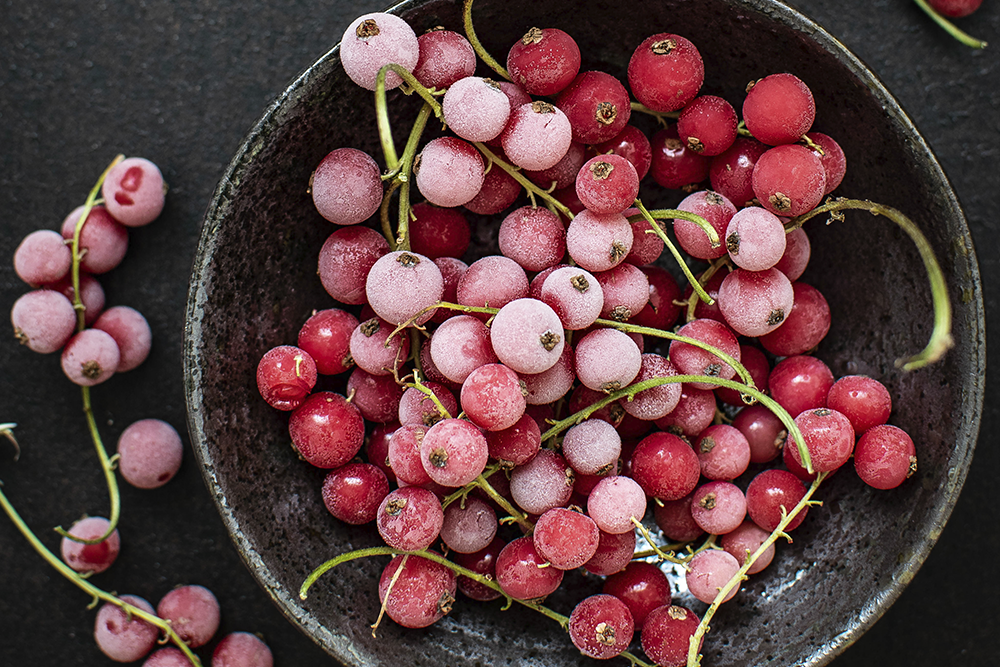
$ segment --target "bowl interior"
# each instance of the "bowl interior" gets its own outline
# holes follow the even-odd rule
[[[563,28],[580,43],[585,69],[601,68],[622,78],[631,52],[650,33],[668,31],[687,36],[701,49],[707,70],[703,92],[724,96],[739,110],[747,81],[788,70],[810,85],[818,104],[814,129],[837,138],[848,156],[848,173],[837,194],[869,199],[899,208],[919,224],[937,251],[953,299],[955,348],[935,367],[907,374],[893,368],[894,360],[920,350],[932,330],[929,286],[913,244],[887,220],[856,212],[837,224],[807,223],[814,255],[803,280],[821,289],[831,304],[834,326],[817,351],[837,375],[864,373],[883,380],[894,397],[893,423],[913,434],[920,464],[917,476],[890,493],[870,490],[849,469],[834,476],[817,494],[824,502],[796,532],[794,544],[780,546],[774,562],[718,613],[703,650],[709,665],[825,664],[876,620],[911,579],[940,533],[960,490],[978,432],[985,359],[982,301],[972,241],[955,197],[934,156],[899,107],[868,70],[822,29],[783,5],[764,0],[649,1],[627,16],[598,3],[582,9],[570,0],[540,2],[478,0],[473,14],[484,47],[502,61],[510,44],[532,26]],[[369,626],[378,614],[376,583],[385,558],[356,561],[326,575],[303,603],[296,594],[306,574],[331,556],[380,542],[374,529],[349,527],[330,517],[318,492],[325,473],[300,461],[289,444],[286,414],[269,409],[256,393],[255,368],[264,351],[291,342],[312,310],[335,306],[316,276],[317,251],[334,228],[318,216],[305,189],[312,169],[333,147],[352,146],[380,157],[371,95],[346,79],[335,48],[307,70],[268,111],[250,134],[219,187],[206,218],[191,283],[185,342],[185,376],[191,437],[211,491],[245,561],[285,614],[342,662],[351,665],[587,664],[556,624],[516,607],[501,613],[499,603],[459,602],[449,616],[425,631],[407,631],[385,621],[373,640]],[[447,0],[403,3],[396,8],[418,32],[439,24],[461,32],[461,3]],[[574,574],[550,605],[568,615],[571,601],[600,590],[600,579]],[[393,92],[390,96],[398,143],[404,137],[417,102]],[[488,221],[478,221],[479,250],[496,252]]]

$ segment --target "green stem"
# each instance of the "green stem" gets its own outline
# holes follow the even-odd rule
[[[657,223],[655,217],[666,218],[664,214],[675,213],[684,214],[676,216],[695,222],[704,228],[714,248],[719,245],[719,238],[717,233],[706,220],[697,215],[681,211],[663,210],[655,210],[656,216],[645,208],[639,199],[635,199],[635,205],[640,211],[642,216],[650,225],[653,230],[664,243],[674,257],[695,293],[708,305],[712,305],[714,301],[694,276],[681,254]]]
[[[413,384],[405,384],[405,386],[412,387],[424,394],[432,401],[442,419],[452,419],[450,414],[434,391],[423,383],[420,379],[420,374],[419,370],[415,370],[413,374]],[[412,332],[418,331],[413,328]]]
[[[782,519],[775,529],[754,553],[748,555],[743,565],[731,579],[722,587],[702,618],[695,632],[690,639],[687,663],[687,667],[699,667],[702,657],[699,653],[700,645],[709,628],[711,619],[732,590],[745,580],[747,571],[780,536],[792,540],[785,531],[789,524],[800,514],[803,509],[812,504],[819,504],[810,499],[829,473],[821,472],[813,482],[802,499],[790,512],[785,512]]]
[[[570,221],[574,218],[573,214],[564,204],[553,197],[550,192],[542,189],[521,174],[520,170],[500,158],[495,154],[484,144],[480,142],[473,142],[478,150],[490,161],[504,170],[532,195],[542,198],[546,203],[555,208]]]
[[[104,170],[93,187],[88,194],[79,217],[75,225],[71,245],[72,256],[71,273],[71,279],[73,290],[73,304],[77,317],[76,331],[82,331],[85,327],[85,308],[80,295],[80,264],[82,256],[79,250],[82,230],[93,207],[95,206],[104,181],[111,169],[125,159],[124,155],[118,154]]]
[[[677,120],[680,115],[680,111],[666,112],[657,112],[636,101],[632,101],[630,105],[631,110],[636,112],[641,113],[655,117],[661,125],[666,126],[667,124],[667,119]]]
[[[300,587],[299,596],[302,601],[307,599],[309,590],[315,582],[327,572],[341,564],[362,558],[386,555],[391,556],[410,555],[424,558],[442,565],[450,569],[458,575],[466,577],[497,592],[507,600],[506,609],[514,601],[558,622],[564,630],[568,628],[569,617],[561,614],[536,602],[509,597],[494,579],[460,566],[440,555],[426,550],[416,551],[403,551],[385,546],[356,550],[340,555],[325,562],[311,572]],[[630,653],[624,652],[620,655],[639,667],[654,667],[640,660]]]
[[[463,7],[463,20],[466,36],[473,48],[475,52],[483,62],[503,78],[509,81],[513,81],[507,70],[486,51],[479,40],[475,32],[472,19],[472,10],[473,0],[464,0]]]
[[[774,413],[787,429],[788,435],[796,444],[804,466],[810,473],[814,472],[808,450],[805,445],[801,432],[788,412],[778,403],[755,387],[731,380],[699,375],[676,375],[664,377],[656,377],[638,382],[618,391],[610,393],[606,397],[562,420],[556,422],[541,435],[542,442],[554,437],[563,431],[581,422],[601,408],[622,398],[630,400],[641,391],[666,384],[677,383],[712,383],[748,394]]]
[[[914,222],[896,209],[865,200],[839,198],[828,202],[805,214],[793,218],[787,225],[788,229],[794,229],[813,217],[829,212],[835,220],[843,220],[841,211],[851,209],[868,211],[873,214],[887,217],[903,229],[915,244],[926,269],[930,284],[934,315],[934,324],[930,338],[924,349],[911,357],[896,360],[896,366],[908,371],[924,367],[939,360],[954,343],[951,334],[952,313],[945,279],[929,242]]]
[[[648,336],[657,337],[689,344],[711,353],[733,368],[742,380],[751,387],[755,386],[752,377],[747,369],[736,359],[719,349],[702,341],[665,330],[656,329],[628,323],[610,320],[600,319],[595,320],[595,324],[617,329],[627,333],[636,333]]]
[[[712,248],[716,248],[720,246],[721,240],[718,233],[710,223],[702,217],[694,213],[677,209],[655,209],[648,212],[654,219],[682,219],[698,225],[705,232],[709,239]],[[639,218],[630,216],[629,220],[633,221]]]
[[[409,71],[394,63],[390,63],[382,67],[379,71],[376,79],[375,100],[377,123],[381,145],[389,172],[396,172],[400,166],[392,136],[392,131],[388,113],[388,107],[386,99],[385,80],[387,73],[391,71],[399,75],[404,81],[409,86],[421,96],[434,112],[439,119],[442,112],[441,107],[430,90],[418,82]]]
[[[934,21],[954,38],[965,45],[974,48],[983,49],[987,46],[987,42],[974,38],[958,28],[943,16],[937,12],[924,0],[914,0],[919,7]]]
[[[682,565],[686,562],[678,557],[671,551],[662,549],[655,544],[652,536],[640,520],[632,516],[632,523],[646,541],[650,544],[653,552],[660,560]],[[632,558],[635,559],[634,553]]]
[[[83,409],[90,434],[102,466],[109,492],[110,510],[109,525],[104,535],[93,539],[83,539],[71,535],[61,527],[56,527],[56,532],[69,539],[86,544],[96,544],[102,542],[116,529],[120,513],[120,498],[113,466],[103,445],[93,413],[89,387],[81,387]],[[72,256],[71,277],[73,288],[73,304],[77,314],[77,332],[82,331],[85,327],[85,309],[80,294],[80,265],[82,258],[79,248],[81,234],[91,210],[96,203],[104,181],[111,169],[125,159],[124,155],[118,154],[102,173],[88,194],[79,218],[76,223],[71,245]]]
[[[457,500],[462,499],[464,503],[464,498],[475,489],[481,487],[476,479],[442,499],[442,508],[445,509],[451,504]],[[488,479],[491,475],[501,469],[500,464],[494,463],[486,466],[481,475],[484,479]]]
[[[392,194],[401,186],[401,181],[393,177],[384,193],[382,202],[380,206],[380,218],[382,233],[389,245],[392,252],[397,249],[395,245],[395,235],[392,230],[391,223],[389,217],[389,210]]]
[[[97,544],[108,538],[116,528],[120,517],[120,496],[116,477],[114,473],[114,465],[103,444],[92,409],[89,387],[83,385],[81,389],[84,412],[93,443],[102,467],[109,493],[110,511],[109,524],[105,534],[92,539],[85,539],[72,535],[60,526],[55,528],[56,532],[62,536],[74,541],[86,544]]]
[[[394,245],[396,250],[410,250],[409,226],[411,211],[409,196],[410,188],[410,177],[420,140],[433,109],[430,104],[425,103],[422,107],[412,128],[399,165],[399,171],[396,176],[396,181],[400,182],[399,216],[397,228],[397,234]]]
[[[13,446],[15,451],[14,459],[15,463],[19,459],[20,453],[20,447],[13,433],[13,429],[17,427],[17,423],[2,423],[0,426],[0,434],[10,442]]]
[[[506,512],[529,534],[533,529],[535,524],[528,520],[527,515],[519,511],[511,505],[509,501],[495,490],[489,483],[484,474],[480,474],[475,481],[484,492]]]
[[[129,615],[139,618],[163,631],[171,642],[177,645],[195,667],[202,667],[199,659],[176,633],[169,622],[132,605],[96,587],[60,560],[44,545],[24,522],[4,493],[0,489],[0,504],[7,515],[40,556],[68,580],[93,598],[103,600],[119,607]]]
[[[697,281],[700,286],[704,287],[717,271],[728,263],[729,257],[727,254],[712,261],[707,269],[700,274]],[[696,319],[695,314],[699,300],[694,292],[687,300],[685,321],[689,322]]]

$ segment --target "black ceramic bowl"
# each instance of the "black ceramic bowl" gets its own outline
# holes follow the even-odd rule
[[[882,379],[894,396],[893,422],[914,435],[920,459],[918,475],[889,493],[870,490],[849,469],[836,475],[818,492],[825,505],[813,509],[791,545],[781,545],[774,563],[718,612],[704,646],[705,665],[821,665],[831,660],[870,626],[901,593],[936,541],[962,486],[978,432],[985,363],[983,305],[972,241],[955,196],[934,156],[901,109],[870,71],[831,36],[796,12],[771,0],[654,0],[623,13],[598,2],[583,8],[571,0],[521,1],[477,0],[474,18],[485,47],[501,60],[511,44],[533,25],[564,28],[581,44],[585,69],[601,68],[621,77],[633,48],[653,32],[670,31],[689,37],[704,54],[707,92],[722,95],[740,108],[748,80],[787,70],[808,82],[818,103],[814,129],[835,136],[847,153],[849,170],[838,194],[881,202],[901,209],[923,228],[941,260],[954,308],[954,348],[935,366],[909,374],[894,369],[893,361],[922,349],[931,329],[932,315],[927,278],[911,241],[887,220],[856,212],[837,224],[808,223],[814,256],[804,279],[821,289],[832,305],[833,327],[817,352],[838,375],[864,373]],[[317,251],[334,228],[318,216],[305,189],[312,169],[333,147],[352,146],[379,155],[371,94],[348,81],[335,48],[307,70],[265,113],[230,165],[207,214],[191,281],[184,350],[190,433],[208,485],[247,565],[286,615],[339,660],[349,665],[588,665],[556,624],[517,607],[502,613],[499,604],[458,603],[450,615],[426,631],[405,630],[385,621],[374,640],[368,625],[379,615],[376,582],[386,559],[357,560],[326,575],[303,603],[296,594],[306,575],[326,559],[346,551],[379,543],[374,529],[344,526],[326,512],[319,491],[324,473],[300,461],[288,443],[286,414],[269,409],[256,393],[255,368],[262,354],[274,345],[295,343],[297,331],[312,310],[334,306],[316,276]],[[406,1],[395,8],[419,32],[438,24],[461,30],[459,0]],[[573,575],[566,594],[550,602],[568,614],[570,601],[600,588],[599,580]],[[416,102],[393,92],[389,105],[400,118],[412,118]]]

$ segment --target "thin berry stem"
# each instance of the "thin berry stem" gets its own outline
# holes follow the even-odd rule
[[[656,210],[655,213],[647,210],[639,199],[635,199],[635,205],[640,211],[641,217],[647,221],[656,235],[661,239],[674,257],[695,293],[708,305],[712,305],[714,301],[708,294],[694,276],[683,257],[656,221],[655,218],[678,217],[689,220],[698,224],[705,230],[713,247],[717,247],[720,243],[718,235],[708,222],[695,214],[674,210]],[[634,217],[638,220],[640,216],[629,216],[630,223]]]
[[[129,615],[137,617],[158,628],[166,634],[168,640],[176,645],[191,662],[194,667],[202,667],[198,658],[172,628],[169,622],[132,605],[109,593],[95,586],[56,557],[38,538],[22,519],[0,488],[0,504],[7,515],[40,556],[68,580],[96,600],[102,600],[118,606]]]
[[[341,564],[362,558],[376,556],[417,556],[445,566],[460,576],[466,577],[501,594],[506,600],[505,609],[516,602],[558,622],[565,631],[570,618],[536,602],[514,598],[508,596],[494,579],[461,566],[436,553],[427,550],[413,551],[404,551],[386,546],[360,549],[342,554],[326,561],[310,573],[300,587],[299,596],[302,601],[307,599],[309,590],[315,582],[327,572]],[[620,656],[627,659],[634,665],[641,667],[654,667],[628,652],[623,652]]]
[[[752,377],[747,369],[736,359],[719,349],[699,340],[668,331],[628,323],[598,318],[594,323],[610,328],[614,328],[627,333],[636,333],[648,336],[657,337],[689,344],[711,353],[733,368],[747,386],[755,387]]]
[[[519,169],[501,159],[484,144],[480,142],[473,142],[477,149],[492,163],[500,167],[528,191],[529,195],[541,197],[550,207],[554,207],[568,219],[572,220],[574,216],[569,208],[552,196],[550,192],[542,189],[521,174]]]
[[[63,537],[83,544],[97,544],[107,539],[116,528],[120,517],[120,495],[114,470],[114,462],[108,455],[101,438],[93,412],[89,387],[83,386],[81,390],[84,412],[90,434],[104,474],[109,493],[110,511],[109,522],[106,532],[101,536],[91,539],[86,539],[72,535],[60,526],[53,529]]]
[[[475,483],[495,502],[505,511],[529,534],[533,530],[534,524],[527,517],[527,515],[519,511],[511,505],[509,501],[495,490],[489,483],[483,473],[476,478]]]
[[[864,200],[837,198],[817,207],[809,212],[791,219],[788,224],[788,229],[794,229],[813,217],[829,212],[832,219],[842,221],[844,217],[842,211],[851,209],[867,211],[875,215],[881,215],[888,218],[902,228],[915,244],[925,267],[930,284],[934,315],[934,323],[930,339],[923,350],[912,356],[896,360],[896,366],[908,371],[924,367],[939,360],[954,343],[951,334],[952,313],[945,279],[930,243],[913,221],[896,209],[883,205]]]
[[[445,407],[438,396],[420,380],[420,371],[416,369],[412,375],[413,379],[413,383],[403,383],[404,386],[411,387],[416,389],[427,396],[433,403],[442,419],[450,419],[451,415]]]
[[[457,500],[464,500],[475,489],[480,487],[477,478],[444,498],[442,501],[442,508],[445,509],[451,504]],[[487,466],[481,474],[482,478],[487,479],[501,468],[500,464],[494,463]]]
[[[433,93],[417,81],[409,71],[395,63],[388,63],[379,70],[376,80],[375,99],[377,125],[381,144],[387,167],[390,173],[396,172],[400,167],[398,155],[393,141],[391,124],[389,120],[388,107],[386,99],[385,80],[387,73],[391,71],[399,75],[404,81],[408,85],[424,99],[434,112],[437,117],[441,117],[442,110]]]
[[[630,106],[631,110],[636,112],[641,113],[655,117],[660,125],[667,126],[667,119],[677,120],[680,115],[680,111],[668,112],[657,112],[636,101],[631,101]]]
[[[390,246],[390,250],[395,250],[395,234],[393,233],[391,223],[389,217],[389,209],[392,195],[400,186],[402,182],[393,177],[388,186],[385,193],[379,210],[382,233]]]
[[[699,667],[701,663],[699,648],[704,635],[708,632],[711,619],[732,590],[745,580],[747,572],[762,554],[781,537],[790,538],[785,530],[788,526],[801,512],[805,508],[815,502],[810,500],[821,483],[827,476],[828,472],[820,472],[812,483],[804,496],[790,512],[784,512],[781,520],[775,529],[753,553],[748,555],[742,566],[726,584],[720,588],[719,592],[703,616],[695,632],[690,639],[687,663],[687,667]]]
[[[412,171],[419,143],[433,108],[430,104],[425,103],[419,112],[412,128],[399,165],[399,171],[396,176],[396,181],[400,183],[399,215],[396,236],[394,245],[396,250],[410,251],[409,223],[412,215],[409,197]]]
[[[914,0],[919,7],[934,21],[954,38],[964,45],[974,48],[983,49],[987,47],[987,42],[980,40],[969,35],[957,27],[946,18],[936,11],[928,4],[926,0]]]
[[[656,555],[660,560],[682,565],[686,562],[680,558],[673,552],[669,550],[664,550],[657,546],[647,528],[643,525],[641,521],[633,516],[631,521],[645,540],[650,544],[653,555]],[[637,557],[633,554],[633,560]]]
[[[97,203],[99,195],[105,179],[110,170],[126,158],[123,154],[118,154],[101,174],[85,200],[80,216],[75,225],[71,245],[72,256],[71,273],[71,279],[73,290],[73,304],[77,317],[76,331],[82,331],[85,327],[85,308],[80,295],[80,265],[82,258],[79,247],[82,230],[92,209]]]
[[[675,376],[656,377],[638,382],[610,394],[564,419],[554,422],[550,428],[541,435],[542,442],[554,437],[563,431],[581,422],[601,408],[622,398],[630,400],[641,391],[666,384],[677,383],[712,383],[748,394],[773,412],[788,430],[788,437],[795,442],[804,466],[810,473],[814,472],[809,454],[800,430],[791,416],[781,405],[755,387],[727,379],[698,375],[673,375]]]
[[[474,29],[472,18],[472,10],[473,0],[464,0],[463,7],[463,21],[466,37],[481,60],[503,78],[508,81],[513,81],[507,70],[487,52],[479,40]]]
[[[85,544],[96,544],[106,540],[116,528],[120,513],[120,497],[113,465],[108,456],[100,435],[92,409],[89,387],[82,385],[81,390],[84,413],[90,434],[99,458],[109,491],[110,512],[109,523],[105,534],[93,539],[85,539],[73,536],[59,526],[54,529],[63,537]],[[79,218],[76,223],[71,245],[72,254],[71,279],[73,286],[73,303],[77,316],[77,332],[82,331],[85,327],[85,309],[80,294],[80,264],[82,257],[79,248],[81,234],[91,210],[95,206],[104,181],[111,169],[125,159],[124,154],[118,154],[104,170],[88,194]]]
[[[700,274],[697,281],[699,285],[703,287],[708,281],[712,277],[717,273],[719,269],[727,265],[730,259],[727,254],[712,261],[707,269]],[[697,293],[693,290],[692,294],[683,304],[685,308],[685,321],[689,322],[696,319],[695,313],[699,299]]]
[[[17,423],[2,423],[0,426],[0,434],[12,444],[15,451],[14,459],[15,463],[19,459],[20,453],[20,447],[13,433],[13,429],[17,427]]]

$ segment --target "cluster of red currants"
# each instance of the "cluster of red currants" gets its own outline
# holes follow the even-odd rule
[[[192,663],[179,648],[168,646],[152,652],[161,635],[159,628],[111,603],[105,603],[98,611],[95,626],[95,638],[98,646],[105,655],[117,662],[133,662],[144,658],[143,667],[191,667]],[[197,648],[208,644],[217,631],[220,621],[220,606],[214,594],[203,586],[187,585],[174,588],[162,598],[155,609],[142,597],[122,594],[121,599],[136,608],[165,620],[190,649]],[[221,639],[213,649],[211,661],[212,667],[273,667],[273,657],[267,645],[255,635],[245,632],[232,632]]]
[[[11,316],[15,334],[20,342],[36,352],[49,353],[62,350],[62,367],[68,378],[80,386],[92,386],[105,381],[115,373],[134,369],[148,357],[151,344],[151,332],[146,319],[136,310],[122,305],[106,309],[104,291],[95,276],[112,270],[123,260],[128,248],[128,228],[147,225],[159,216],[165,201],[164,181],[157,166],[146,159],[133,157],[123,160],[109,170],[102,185],[103,204],[91,207],[86,220],[80,221],[84,207],[79,207],[67,216],[60,231],[40,230],[28,234],[15,251],[14,264],[17,274],[28,284],[40,288],[25,294],[14,303]],[[75,258],[77,270],[72,272]]]
[[[16,338],[35,352],[50,353],[62,349],[62,368],[69,379],[86,391],[117,373],[133,369],[145,361],[151,351],[151,330],[145,318],[136,310],[122,305],[104,310],[105,295],[95,275],[106,273],[119,265],[128,250],[128,228],[144,226],[158,217],[165,203],[165,184],[157,166],[144,158],[117,159],[102,177],[100,195],[96,186],[86,204],[73,211],[65,220],[60,233],[44,229],[29,234],[14,252],[16,274],[35,289],[15,301],[11,317]],[[169,626],[188,649],[207,645],[219,627],[220,611],[216,597],[203,586],[178,586],[163,597],[155,610],[145,599],[128,594],[115,598],[131,608],[107,601],[97,613],[94,634],[99,649],[112,660],[129,663],[146,657],[160,640],[164,628]],[[167,483],[180,470],[184,444],[173,426],[159,419],[142,419],[125,428],[118,439],[116,457],[107,463],[109,471],[115,465],[125,480],[139,489],[155,489]],[[122,544],[119,531],[104,517],[87,517],[77,521],[63,537],[60,548],[64,563],[84,578],[105,571],[116,561]],[[224,637],[213,650],[213,667],[272,667],[271,651],[257,636],[237,631]],[[179,647],[164,647],[150,654],[143,667],[189,667],[192,663]],[[137,611],[164,620],[160,628],[138,616]],[[84,411],[92,417],[87,400]]]
[[[318,274],[327,292],[343,306],[315,312],[301,328],[296,343],[266,352],[256,370],[259,392],[272,407],[289,412],[290,439],[303,460],[329,471],[321,492],[331,514],[351,524],[374,522],[385,543],[399,552],[422,552],[442,541],[454,566],[411,554],[395,556],[382,574],[378,592],[388,615],[405,627],[426,627],[448,612],[458,590],[473,599],[543,600],[577,567],[607,578],[603,593],[581,601],[567,621],[572,641],[585,655],[606,659],[626,651],[638,627],[644,652],[659,665],[683,665],[700,620],[692,610],[671,604],[671,585],[659,567],[632,559],[650,498],[655,522],[669,540],[689,544],[704,534],[721,537],[683,555],[688,591],[710,604],[776,530],[787,532],[803,521],[805,510],[784,521],[807,493],[804,483],[853,459],[860,478],[879,489],[897,486],[916,469],[913,442],[899,429],[886,425],[892,406],[886,387],[868,377],[835,378],[813,351],[830,329],[830,310],[820,291],[799,280],[810,257],[809,239],[790,219],[813,210],[841,181],[847,168],[843,152],[831,137],[811,131],[816,108],[809,87],[791,73],[772,74],[748,86],[740,123],[730,102],[701,94],[705,68],[696,46],[679,34],[654,34],[635,49],[625,83],[601,71],[581,71],[580,49],[568,33],[532,27],[508,52],[506,82],[474,76],[477,51],[467,37],[441,28],[418,36],[397,16],[371,13],[353,22],[339,51],[349,77],[370,90],[402,84],[429,96],[442,95],[440,114],[452,134],[428,141],[412,162],[416,186],[426,202],[403,208],[397,234],[381,234],[363,223],[385,209],[385,181],[396,177],[409,158],[388,157],[385,177],[373,157],[352,148],[336,148],[318,165],[310,184],[318,213],[340,226],[319,251]],[[654,262],[671,242],[658,221],[671,219],[676,240],[692,259],[709,263],[697,281],[707,304]],[[477,215],[505,214],[496,234],[500,253],[465,262],[473,231],[460,206]],[[690,192],[675,211],[646,211],[637,198],[646,173],[661,187]],[[629,121],[633,111],[678,120],[650,137]],[[349,373],[343,391],[315,391],[319,376]],[[766,469],[740,485],[748,467],[781,457],[786,469]],[[747,378],[775,410],[750,402]],[[750,574],[770,563],[773,545],[751,562]],[[525,535],[502,539],[504,521],[516,522]],[[512,209],[524,188],[532,203]],[[807,460],[788,432],[798,429]],[[673,333],[682,311],[688,321]]]

